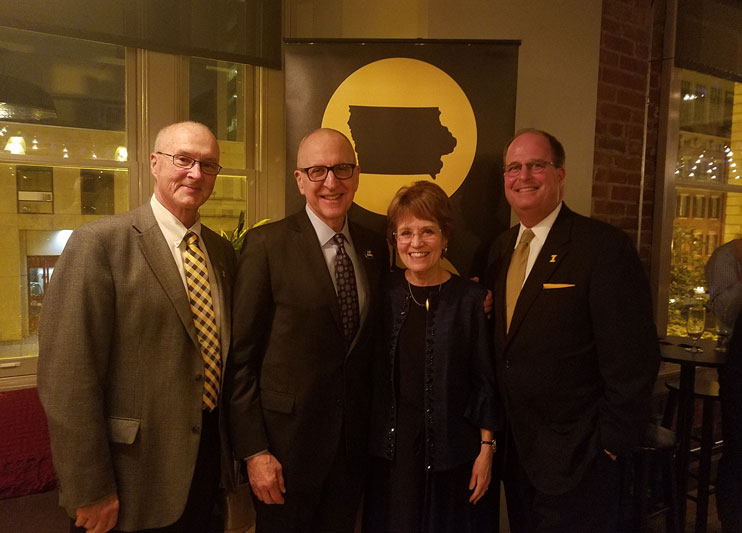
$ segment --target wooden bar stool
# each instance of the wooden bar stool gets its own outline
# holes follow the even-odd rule
[[[709,496],[715,492],[715,482],[711,483],[711,464],[713,455],[720,452],[723,445],[722,440],[716,441],[714,437],[716,407],[719,401],[719,387],[718,382],[703,378],[696,378],[694,385],[693,398],[702,400],[702,418],[700,428],[687,428],[691,433],[691,442],[698,443],[698,446],[692,447],[690,452],[698,461],[698,467],[696,476],[697,482],[697,488],[696,497],[689,493],[685,497],[697,503],[695,532],[702,533],[707,530],[707,521]],[[663,427],[671,425],[679,393],[680,386],[678,381],[668,381],[666,386],[670,392],[663,420]]]

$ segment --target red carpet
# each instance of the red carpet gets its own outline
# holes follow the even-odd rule
[[[11,498],[42,492],[55,487],[46,417],[41,405],[35,388],[0,393],[0,499]]]

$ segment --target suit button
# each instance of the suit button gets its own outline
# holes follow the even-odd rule
[[[510,360],[508,358],[505,362],[505,368],[508,369],[510,368],[511,364]]]
[[[192,428],[192,432],[195,434],[201,433],[200,432],[201,429],[199,425],[194,425]]]

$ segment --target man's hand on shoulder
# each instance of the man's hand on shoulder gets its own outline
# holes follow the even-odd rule
[[[488,318],[491,318],[493,307],[493,295],[492,291],[488,289],[485,299],[483,303],[483,307],[484,311]],[[479,277],[472,277],[470,281],[479,282]]]
[[[283,504],[284,500],[283,495],[286,491],[280,462],[270,452],[265,452],[246,459],[249,482],[256,497],[265,504]]]
[[[76,509],[76,516],[75,527],[84,527],[88,533],[104,533],[111,530],[116,524],[118,519],[119,505],[119,500],[117,494],[113,493],[102,500],[93,504]]]

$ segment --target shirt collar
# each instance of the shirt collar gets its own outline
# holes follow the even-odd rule
[[[321,246],[325,246],[334,236],[337,232],[331,228],[314,213],[307,203],[305,207],[308,216],[317,236]],[[348,224],[348,218],[346,213],[344,224],[342,229],[339,233],[344,235],[347,242],[351,242]]]
[[[198,215],[196,221],[191,228],[186,228],[175,215],[174,215],[161,204],[153,193],[150,203],[155,218],[167,242],[178,248],[185,236],[189,231],[196,233],[200,239],[201,228],[200,215]]]
[[[533,232],[535,237],[541,241],[545,241],[561,209],[563,202],[560,201],[556,208],[552,212],[539,222],[530,228]],[[518,235],[516,242],[517,244],[519,242],[523,232],[524,232],[526,228],[521,222]]]

